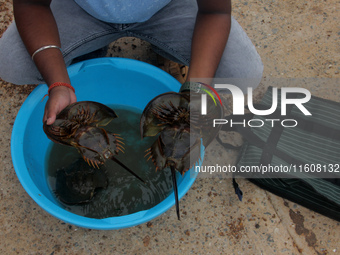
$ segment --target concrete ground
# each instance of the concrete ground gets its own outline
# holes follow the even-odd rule
[[[244,202],[239,202],[233,191],[230,179],[220,178],[198,178],[191,189],[180,202],[182,218],[179,222],[173,208],[161,216],[145,224],[123,230],[103,231],[85,229],[64,223],[45,212],[30,198],[20,184],[13,168],[10,151],[10,140],[13,123],[22,103],[35,86],[15,86],[0,80],[0,160],[1,164],[0,181],[0,254],[7,254],[340,254],[340,223],[311,211],[299,205],[262,190],[245,180],[239,181],[244,193]],[[327,78],[339,78],[340,64],[340,39],[340,5],[338,0],[311,1],[303,0],[296,1],[290,0],[281,1],[246,0],[233,2],[233,14],[249,35],[261,56],[265,65],[264,78],[293,78],[304,77]],[[153,63],[155,56],[146,43],[133,38],[124,38],[111,44],[109,55],[134,58]],[[340,86],[324,87],[306,84],[304,86],[312,91],[314,95],[339,101]],[[12,20],[12,8],[9,0],[0,0],[0,35],[4,32]],[[205,163],[213,162],[227,153],[216,145],[214,150],[208,150]],[[263,81],[257,93],[261,94],[268,84]]]

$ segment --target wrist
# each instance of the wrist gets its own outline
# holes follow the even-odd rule
[[[49,87],[48,91],[48,95],[50,95],[51,90],[57,87],[65,87],[73,91],[73,93],[75,93],[75,89],[74,88],[70,83],[60,82],[56,82],[52,84]]]
[[[195,82],[187,81],[182,84],[182,85],[179,92],[191,92],[200,93],[204,93],[204,90],[203,92],[202,87],[206,84],[199,82]]]
[[[219,101],[222,106],[222,102],[220,97],[216,91],[213,87],[205,83],[201,82],[194,82],[188,81],[184,83],[183,84],[181,87],[179,92],[181,93],[185,92],[189,93],[193,92],[194,93],[209,94],[212,98],[213,96],[214,98],[213,93]]]

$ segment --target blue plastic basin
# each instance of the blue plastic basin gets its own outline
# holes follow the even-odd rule
[[[51,142],[44,133],[42,127],[42,120],[46,99],[42,103],[42,98],[47,92],[47,86],[43,84],[38,86],[28,97],[22,106],[16,118],[12,132],[11,145],[11,151],[14,168],[19,180],[26,191],[37,204],[49,213],[63,221],[80,227],[104,230],[126,228],[144,223],[164,213],[175,204],[174,193],[170,194],[167,198],[151,209],[123,216],[100,219],[89,218],[77,215],[67,211],[60,206],[49,189],[46,176],[45,161],[48,148]],[[68,69],[72,84],[75,88],[78,101],[92,100],[108,105],[117,104],[131,106],[143,110],[147,103],[157,95],[170,91],[179,91],[180,83],[167,73],[151,65],[135,60],[116,58],[102,58],[82,62],[71,66]],[[183,176],[177,174],[179,198],[181,198],[189,190],[197,175],[193,168]],[[203,151],[200,159],[203,159]]]

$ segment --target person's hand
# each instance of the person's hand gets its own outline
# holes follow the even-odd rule
[[[47,102],[45,107],[45,111],[43,119],[44,123],[46,120],[46,124],[49,125],[53,124],[56,118],[56,115],[62,111],[65,107],[77,101],[75,93],[69,88],[63,86],[59,86],[52,89],[51,89],[48,101]]]

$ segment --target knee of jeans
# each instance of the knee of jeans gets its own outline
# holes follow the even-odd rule
[[[222,59],[218,68],[215,78],[221,82],[225,81],[237,86],[246,94],[248,88],[256,88],[260,84],[263,74],[264,67],[261,59],[258,53],[256,51],[250,55],[242,56],[242,58]]]
[[[264,67],[263,63],[259,54],[256,51],[256,55],[255,53],[252,58],[249,62],[246,69],[248,72],[248,77],[251,78],[261,79],[263,75]]]
[[[245,67],[245,71],[244,76],[245,76],[247,80],[246,85],[247,88],[252,88],[254,89],[259,86],[260,83],[262,79],[263,75],[264,66],[260,57],[259,54],[255,54],[257,55],[248,63],[247,67]],[[243,86],[243,90],[245,90],[245,86]]]
[[[18,85],[29,84],[38,84],[44,82],[40,74],[31,59],[23,54],[25,56],[16,56],[14,51],[7,51],[0,48],[0,78],[5,81],[11,83]]]
[[[215,79],[214,83],[225,84],[231,84],[236,86],[241,89],[244,94],[247,94],[249,88],[256,89],[254,88],[258,87],[262,79],[263,73],[263,64],[259,55],[254,53],[251,58],[246,58],[241,61],[233,60],[235,61],[223,61],[225,62],[220,64],[216,73]]]
[[[42,83],[42,78],[24,45],[16,28],[15,22],[13,22],[3,34],[0,40],[0,78],[8,82],[19,85],[26,84],[33,84]]]

